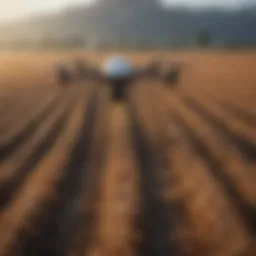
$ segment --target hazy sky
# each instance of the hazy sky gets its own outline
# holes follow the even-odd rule
[[[67,5],[79,3],[90,3],[96,0],[0,0],[0,20],[6,20],[18,18],[25,16],[29,14],[50,10],[56,10],[62,8]],[[256,3],[256,0],[161,0],[171,4],[181,4],[191,6],[205,6],[209,5],[220,6],[229,6],[234,7],[243,5],[247,3]]]

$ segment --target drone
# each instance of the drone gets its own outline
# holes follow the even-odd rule
[[[120,56],[114,56],[104,61],[101,67],[97,68],[89,64],[82,60],[77,59],[74,61],[65,65],[63,64],[59,65],[57,71],[58,80],[60,85],[64,87],[68,85],[73,81],[79,79],[86,79],[97,80],[106,84],[110,85],[112,89],[112,96],[113,100],[124,100],[126,92],[126,88],[130,85],[134,84],[135,81],[141,78],[146,77],[160,80],[164,84],[168,86],[173,87],[177,86],[180,77],[181,69],[182,65],[178,64],[171,63],[167,63],[157,60],[153,61],[141,68],[136,68],[129,60],[124,57]]]

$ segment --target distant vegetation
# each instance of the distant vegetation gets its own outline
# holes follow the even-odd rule
[[[65,40],[45,39],[34,41],[28,39],[0,42],[0,49],[51,49],[86,49],[111,50],[115,49],[124,50],[133,50],[144,51],[154,49],[168,49],[172,50],[179,49],[196,49],[200,48],[205,49],[209,48],[228,49],[256,48],[256,44],[236,44],[232,42],[224,44],[218,44],[212,43],[212,38],[210,34],[206,31],[200,31],[196,37],[193,43],[178,43],[168,42],[158,45],[148,42],[140,41],[142,42],[105,42],[104,40],[90,44],[82,38],[78,39],[78,38],[69,39]]]
[[[197,42],[199,46],[203,47],[207,47],[211,45],[211,38],[212,40],[210,32],[207,30],[203,30],[199,32],[197,36]]]

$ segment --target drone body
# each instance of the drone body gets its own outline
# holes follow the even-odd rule
[[[105,77],[107,81],[112,87],[112,99],[113,101],[117,101],[125,99],[127,85],[131,82],[131,80],[134,76],[135,72],[131,62],[120,56],[116,56],[107,60],[103,63],[101,71],[102,73]]]
[[[74,70],[62,67],[58,72],[60,82],[67,83],[71,81],[71,77],[75,77],[74,76],[87,79],[92,79],[99,80],[106,83],[112,87],[112,100],[121,100],[125,99],[126,92],[126,88],[130,85],[132,85],[135,80],[144,77],[155,78],[159,79],[166,84],[173,86],[177,84],[178,82],[181,69],[177,64],[176,66],[166,63],[164,63],[158,60],[150,62],[149,64],[144,67],[140,69],[133,66],[132,62],[124,57],[120,56],[114,56],[104,61],[100,69],[90,67],[80,60],[76,60],[73,64]]]
[[[132,76],[134,72],[131,62],[127,60],[124,57],[118,56],[106,60],[103,64],[102,66],[102,70],[103,74],[110,79],[118,80],[119,79],[124,79]]]

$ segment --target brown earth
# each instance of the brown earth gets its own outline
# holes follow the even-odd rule
[[[128,102],[114,103],[110,101],[110,87],[87,79],[74,81],[66,89],[58,86],[55,75],[56,63],[81,57],[97,65],[113,53],[87,52],[1,52],[0,79],[0,228],[0,256],[35,255],[177,255],[245,256],[255,255],[256,217],[256,75],[254,68],[256,64],[256,52],[252,51],[159,52],[126,53],[139,66],[155,58],[182,63],[181,81],[176,88],[170,88],[161,81],[145,78],[138,81],[129,88]]]

